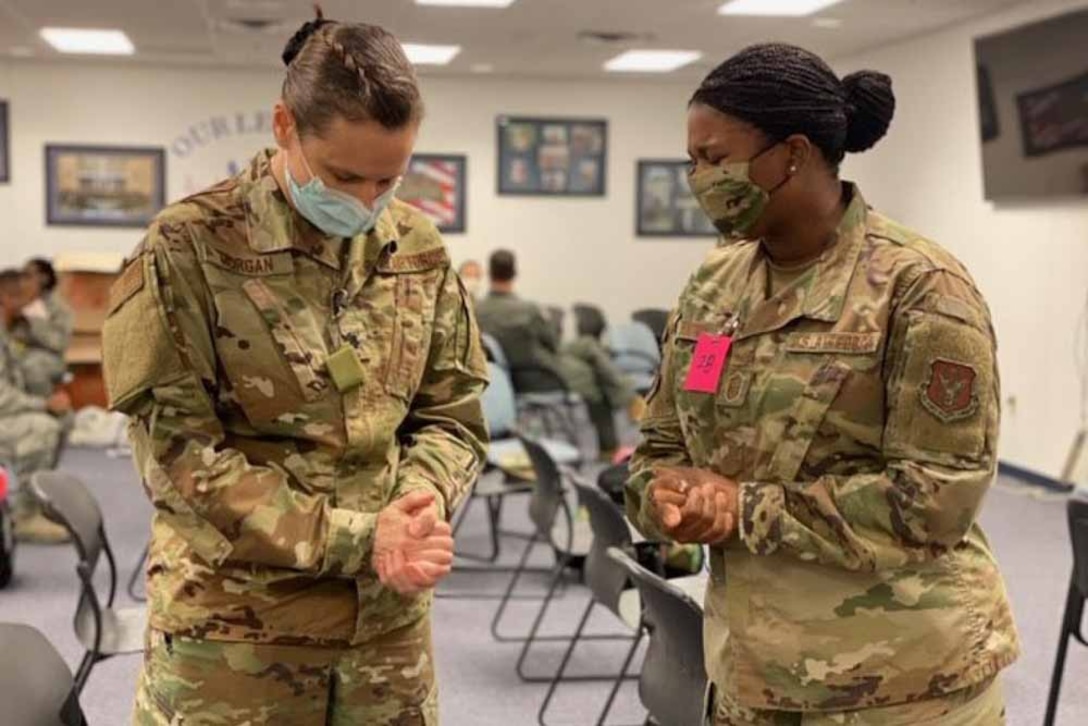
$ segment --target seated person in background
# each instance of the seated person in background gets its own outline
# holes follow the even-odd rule
[[[458,274],[466,290],[475,301],[479,300],[483,291],[483,269],[479,262],[470,259],[463,262],[458,269]]]
[[[22,369],[12,350],[8,332],[20,317],[24,301],[23,274],[15,270],[0,271],[0,393],[0,460],[9,464],[21,488],[14,500],[15,535],[20,540],[46,543],[66,541],[68,535],[63,528],[47,520],[24,486],[34,472],[51,469],[54,464],[63,427],[59,419],[71,410],[71,402],[63,391],[46,397],[32,394],[26,390]]]
[[[605,322],[602,316],[594,315],[589,327],[580,331],[578,338],[564,346],[560,360],[560,369],[570,389],[580,393],[586,401],[590,417],[597,433],[601,459],[609,462],[619,445],[614,416],[616,411],[626,409],[632,422],[639,422],[645,409],[645,400],[634,391],[626,380],[621,370],[616,367],[601,341],[605,328]]]
[[[565,385],[559,362],[559,341],[551,324],[541,308],[536,304],[519,298],[514,291],[516,275],[516,257],[509,250],[498,250],[491,255],[489,263],[490,292],[477,306],[477,315],[480,329],[497,340],[508,358],[514,387],[518,392],[542,392],[553,391]]]
[[[24,270],[23,286],[25,304],[19,312],[19,317],[11,332],[25,379],[26,390],[37,396],[49,396],[62,380],[66,371],[65,355],[71,339],[73,327],[72,311],[56,290],[57,278],[52,263],[42,258],[29,260]]]
[[[561,350],[556,328],[538,305],[518,298],[513,290],[517,274],[514,252],[498,249],[489,260],[490,293],[476,306],[480,329],[497,340],[508,358],[514,387],[518,392],[546,392],[565,387],[585,399],[596,432],[602,458],[609,458],[618,445],[614,420],[614,410],[628,406],[633,418],[637,417],[641,400],[629,389],[598,340],[591,336],[578,340]],[[604,327],[602,320],[598,337]]]

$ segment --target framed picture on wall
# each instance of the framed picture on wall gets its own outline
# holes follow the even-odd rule
[[[462,155],[416,154],[412,158],[396,197],[416,207],[434,221],[441,233],[448,234],[457,234],[466,232],[466,200],[467,158]]]
[[[9,117],[9,103],[5,100],[0,100],[0,183],[6,183],[10,182],[10,140]]]
[[[603,120],[526,118],[502,116],[497,120],[498,152],[498,191],[499,195],[546,196],[604,196],[606,188],[607,150],[607,122]]]
[[[991,141],[999,136],[1000,129],[996,103],[991,76],[987,67],[980,64],[977,67],[977,78],[980,114],[981,134],[983,142]]]
[[[148,225],[165,204],[165,153],[162,147],[118,147],[70,145],[47,145],[45,150],[46,180],[46,216],[48,225],[143,227]]]
[[[651,237],[712,237],[718,234],[692,194],[687,180],[688,162],[683,160],[639,160],[637,171],[637,212],[636,228],[638,236]]]

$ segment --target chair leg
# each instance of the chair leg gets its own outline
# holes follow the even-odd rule
[[[562,680],[571,657],[597,602],[595,598],[591,598],[585,609],[574,634],[565,652],[558,668],[550,683],[548,690],[538,712],[537,720],[540,726],[547,726],[545,715],[559,684]],[[523,659],[529,643],[527,642],[522,654]]]
[[[1084,599],[1077,587],[1075,581],[1071,580],[1069,587],[1056,658],[1053,670],[1044,722],[1044,726],[1053,726],[1056,715],[1069,641],[1072,633],[1079,628],[1079,620],[1083,613]]]
[[[532,551],[539,541],[539,536],[535,534],[528,541],[516,568],[501,599],[498,607],[493,617],[490,628],[493,638],[500,642],[516,642],[520,639],[502,635],[499,631],[499,625],[505,612],[507,605],[512,598],[517,583],[524,571]]]
[[[137,602],[145,602],[147,598],[136,593],[136,585],[140,577],[143,573],[143,568],[149,554],[149,545],[145,545],[141,555],[134,567],[127,583],[126,589],[131,599]]]
[[[528,635],[523,641],[523,646],[516,665],[516,673],[523,682],[537,682],[546,683],[551,681],[552,677],[530,676],[524,673],[524,664],[532,645],[537,639],[537,634],[566,567],[570,559],[562,555],[557,561],[547,594],[538,611]],[[569,640],[566,636],[560,640]],[[580,636],[580,629],[576,636]]]
[[[604,726],[615,700],[622,685],[627,678],[627,672],[636,654],[644,636],[644,632],[640,627],[634,637],[623,664],[612,687],[608,697],[597,722],[596,726]]]
[[[74,691],[77,695],[81,694],[89,678],[90,672],[96,660],[93,652],[87,650],[74,676]]]

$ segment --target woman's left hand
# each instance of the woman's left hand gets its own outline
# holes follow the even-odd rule
[[[738,504],[738,486],[736,482],[704,470],[687,467],[660,467],[650,489],[650,496],[658,526],[673,540],[680,543],[718,545],[732,538],[736,527]]]

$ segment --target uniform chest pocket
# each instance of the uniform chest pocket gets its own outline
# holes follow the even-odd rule
[[[432,272],[420,273],[380,274],[371,279],[342,319],[341,328],[345,338],[357,349],[369,374],[379,381],[384,391],[410,403],[420,385],[429,345],[428,321],[433,314],[435,293]]]
[[[829,409],[852,370],[851,366],[841,360],[829,359],[815,371],[789,410],[784,429],[769,463],[766,474],[772,481],[791,482],[795,480],[812,443]]]
[[[324,360],[324,345],[318,328],[304,301],[295,297],[283,299],[276,295],[262,279],[249,279],[243,286],[243,290],[264,321],[283,358],[295,375],[304,399],[312,403],[329,389],[329,381],[320,373]]]

